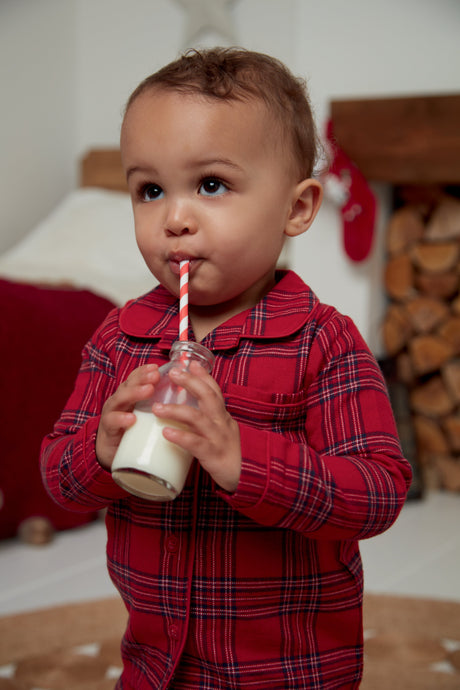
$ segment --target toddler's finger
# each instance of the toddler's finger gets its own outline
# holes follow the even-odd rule
[[[203,368],[198,365],[195,369],[191,367],[190,372],[185,372],[179,368],[175,368],[170,371],[170,375],[173,381],[183,387],[201,403],[202,400],[209,399],[211,404],[219,399],[223,400],[221,389],[217,383]]]
[[[129,410],[137,401],[146,399],[153,393],[154,387],[159,379],[158,367],[155,365],[147,365],[148,368],[144,367],[133,371],[112,396],[107,400],[106,405],[109,410]]]
[[[148,364],[137,368],[132,371],[127,378],[124,383],[127,385],[140,385],[148,383],[154,383],[158,380],[159,376],[158,371],[159,367],[155,364]]]
[[[107,415],[104,421],[104,431],[107,437],[117,437],[123,432],[135,423],[136,419],[135,415],[131,412],[115,411]]]

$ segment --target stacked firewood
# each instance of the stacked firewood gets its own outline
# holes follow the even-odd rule
[[[432,201],[406,204],[394,212],[387,229],[387,262],[384,279],[389,302],[383,325],[383,340],[387,355],[395,359],[398,376],[408,387],[411,412],[417,444],[417,457],[427,486],[460,491],[460,199],[444,194]]]

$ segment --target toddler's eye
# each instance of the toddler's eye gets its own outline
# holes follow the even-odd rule
[[[207,196],[219,195],[224,194],[227,190],[225,184],[218,179],[214,177],[210,177],[203,179],[200,185],[199,190],[202,195]]]
[[[141,187],[140,194],[142,200],[147,202],[159,199],[163,196],[163,191],[161,187],[155,184],[146,184]]]

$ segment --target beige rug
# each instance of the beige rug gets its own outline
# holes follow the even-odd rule
[[[119,599],[106,599],[100,601],[63,606],[30,613],[0,618],[0,690],[112,690],[121,671],[119,645],[126,619],[124,607]],[[372,595],[365,597],[365,674],[361,690],[460,690],[460,603]]]

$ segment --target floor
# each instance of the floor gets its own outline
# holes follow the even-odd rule
[[[366,590],[370,592],[429,597],[460,601],[460,494],[433,492],[418,500],[408,501],[395,525],[384,534],[360,543],[364,565]],[[105,528],[102,520],[88,526],[60,533],[46,546],[35,547],[12,540],[0,541],[0,616],[47,607],[53,605],[116,595],[105,569]]]

